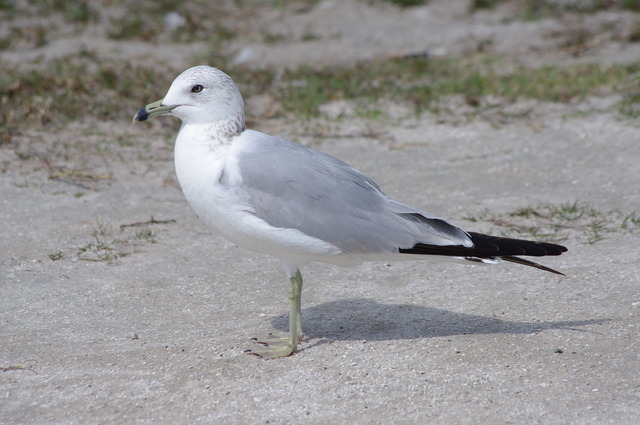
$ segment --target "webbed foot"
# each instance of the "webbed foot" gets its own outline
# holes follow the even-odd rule
[[[266,337],[261,339],[253,338],[251,339],[262,346],[245,351],[247,352],[245,353],[259,356],[265,359],[273,359],[282,357],[286,357],[292,354],[296,351],[298,343],[297,341],[292,341],[289,335],[276,335],[270,334]]]

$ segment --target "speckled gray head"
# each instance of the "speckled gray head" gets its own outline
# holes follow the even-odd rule
[[[185,124],[212,123],[229,120],[237,121],[239,126],[244,128],[244,103],[238,87],[228,75],[218,69],[208,66],[197,66],[188,69],[179,75],[174,81],[163,99],[149,104],[138,111],[134,117],[134,121],[144,121],[155,116],[165,115],[169,114],[180,118]]]

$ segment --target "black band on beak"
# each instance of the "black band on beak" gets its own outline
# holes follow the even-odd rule
[[[134,120],[137,121],[145,121],[148,119],[149,115],[149,114],[146,109],[146,107],[142,107],[136,114],[134,117]]]

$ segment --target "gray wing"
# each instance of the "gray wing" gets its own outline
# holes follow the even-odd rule
[[[274,227],[296,229],[306,234],[328,242],[350,254],[398,253],[400,248],[410,248],[419,243],[430,245],[472,245],[467,233],[442,219],[394,201],[385,195],[375,182],[349,165],[333,157],[289,141],[254,132],[252,136],[260,134],[261,138],[240,150],[236,157],[242,179],[242,187],[247,193],[256,215]]]

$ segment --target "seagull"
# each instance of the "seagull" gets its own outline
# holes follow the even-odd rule
[[[208,66],[197,66],[186,70],[174,80],[164,98],[143,107],[134,115],[134,122],[164,115],[173,115],[183,121],[175,145],[175,166],[177,177],[185,198],[202,221],[224,238],[239,246],[270,255],[280,260],[289,279],[289,334],[281,336],[270,335],[263,339],[254,339],[259,346],[247,352],[269,359],[288,356],[295,352],[302,339],[301,313],[302,267],[311,262],[322,262],[351,267],[365,261],[415,260],[424,258],[457,260],[471,264],[494,264],[503,260],[562,275],[562,273],[518,256],[556,256],[568,250],[564,246],[549,243],[492,236],[463,230],[450,222],[419,209],[396,201],[387,196],[373,180],[341,160],[293,142],[245,128],[243,97],[232,78],[219,69]]]

